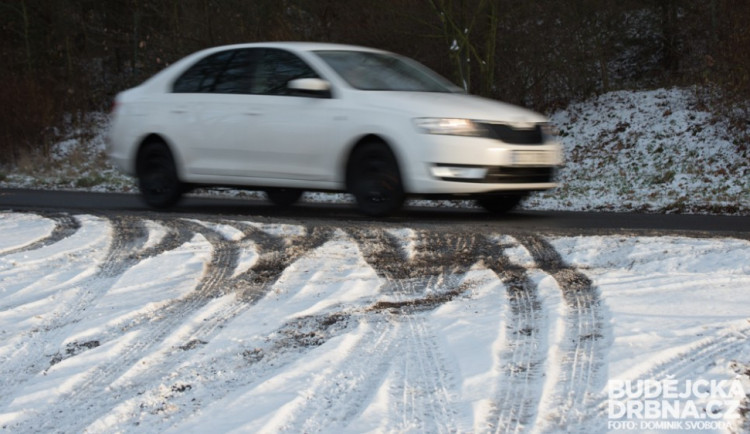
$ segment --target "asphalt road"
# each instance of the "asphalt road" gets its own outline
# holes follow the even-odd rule
[[[408,207],[395,216],[383,219],[374,219],[359,214],[353,205],[306,203],[287,208],[279,208],[260,200],[188,196],[176,207],[167,211],[155,211],[148,208],[136,194],[78,192],[11,189],[0,189],[0,210],[105,214],[157,214],[162,217],[167,214],[183,217],[218,216],[229,219],[241,219],[278,220],[284,222],[301,222],[325,225],[390,225],[428,227],[434,230],[496,230],[508,229],[524,231],[589,235],[594,234],[611,234],[725,236],[750,239],[750,216],[733,216],[588,212],[562,212],[518,211],[502,216],[494,216],[478,209],[464,209],[421,207]]]

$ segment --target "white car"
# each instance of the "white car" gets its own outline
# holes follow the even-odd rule
[[[474,198],[489,211],[506,212],[531,192],[554,188],[556,171],[562,162],[562,150],[546,118],[526,109],[470,95],[417,62],[389,52],[354,46],[316,43],[255,43],[208,48],[174,63],[140,85],[116,95],[111,126],[108,136],[108,155],[120,170],[136,177],[144,199],[151,207],[173,206],[187,189],[196,186],[233,186],[267,191],[270,200],[282,206],[294,203],[304,191],[345,191],[353,195],[360,210],[368,215],[387,215],[399,209],[407,195],[429,198]]]

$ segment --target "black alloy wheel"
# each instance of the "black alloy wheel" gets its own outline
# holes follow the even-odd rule
[[[370,142],[357,147],[351,156],[347,172],[347,187],[350,193],[354,195],[359,210],[366,215],[377,217],[386,216],[394,213],[402,207],[405,197],[402,182],[396,158],[386,144],[378,142]]]
[[[150,142],[143,145],[138,156],[136,169],[139,189],[145,202],[151,207],[163,209],[175,205],[180,199],[184,190],[183,185],[179,179],[173,156],[167,145],[161,142]]]

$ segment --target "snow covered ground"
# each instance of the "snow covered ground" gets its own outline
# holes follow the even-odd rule
[[[0,211],[0,420],[2,431],[19,432],[619,432],[748,432],[750,377],[750,241],[688,237],[554,236],[521,232],[479,234],[468,231],[433,232],[407,227],[331,227],[262,223],[251,220],[169,218],[160,220],[137,217],[23,213]]]

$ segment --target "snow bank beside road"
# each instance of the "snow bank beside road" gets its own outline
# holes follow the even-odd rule
[[[750,211],[750,157],[740,152],[739,141],[750,137],[750,132],[733,131],[726,121],[708,112],[692,92],[686,89],[659,89],[651,91],[629,91],[611,92],[585,102],[573,104],[553,115],[552,120],[561,130],[566,156],[566,166],[562,172],[560,189],[534,196],[528,203],[527,207],[545,209],[673,212],[744,213]]]

